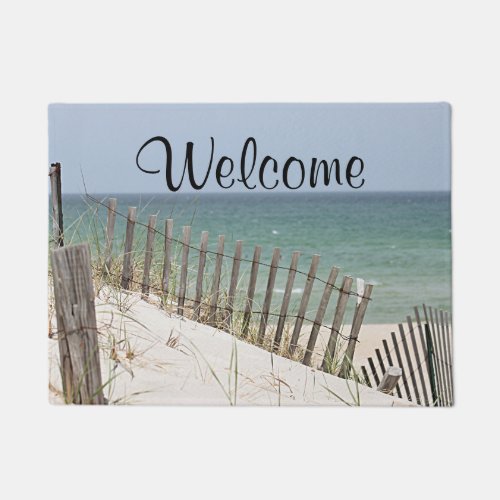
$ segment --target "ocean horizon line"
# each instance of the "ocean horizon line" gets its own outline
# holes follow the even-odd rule
[[[451,195],[451,189],[446,190],[375,190],[353,191],[344,190],[338,191],[329,191],[325,190],[319,191],[314,190],[300,191],[270,191],[261,190],[257,191],[252,190],[234,191],[209,190],[173,192],[169,191],[100,191],[74,192],[63,192],[62,195],[101,195],[148,195],[159,196],[170,195],[174,196],[183,195],[197,195],[201,196],[208,195],[222,195],[226,196],[245,195],[266,195],[264,196],[279,195],[289,196],[298,195],[325,195],[329,194],[334,195],[344,195],[387,194],[447,194]]]

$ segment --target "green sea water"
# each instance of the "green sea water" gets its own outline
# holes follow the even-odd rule
[[[317,276],[326,280],[333,264],[342,270],[336,285],[341,283],[342,275],[347,274],[375,284],[365,323],[394,323],[404,321],[415,305],[425,304],[451,311],[451,227],[450,194],[438,192],[372,193],[286,193],[164,194],[110,194],[118,199],[118,211],[126,215],[128,206],[137,206],[139,222],[147,223],[149,214],[158,214],[157,229],[163,232],[165,218],[174,218],[174,238],[182,240],[182,225],[192,225],[192,244],[198,248],[201,230],[209,231],[209,250],[216,250],[218,234],[225,234],[225,254],[233,255],[236,240],[243,239],[243,257],[251,260],[255,244],[262,246],[262,262],[270,263],[273,247],[279,247],[281,251],[280,266],[288,267],[294,250],[302,251],[298,269],[307,272],[313,253],[321,254]],[[63,195],[65,239],[74,242],[99,239],[103,244],[106,219],[106,209],[79,195]],[[279,269],[271,309],[279,311],[287,277],[287,270]],[[296,275],[290,310],[297,311],[305,281],[305,275]],[[324,283],[315,282],[308,308],[308,315],[313,317],[324,289]],[[117,215],[115,249],[117,257],[122,253],[126,221]],[[256,300],[263,301],[269,268],[261,266],[257,283]],[[193,296],[198,252],[191,250],[188,296]],[[145,228],[137,225],[134,250],[140,255],[144,248]],[[248,281],[249,263],[242,263],[240,288],[243,295]],[[161,235],[156,235],[155,267],[161,266]],[[231,262],[225,258],[222,286],[227,286]],[[334,293],[324,321],[331,321],[336,298]],[[350,323],[355,300],[352,296],[345,323]],[[97,224],[91,224],[91,211],[97,209]],[[106,203],[106,195],[93,195]],[[176,253],[181,251],[177,244]]]

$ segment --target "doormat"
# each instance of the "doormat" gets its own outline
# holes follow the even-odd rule
[[[445,103],[411,104],[53,104],[49,106],[49,274],[48,279],[49,399],[53,404],[285,406],[296,405],[361,406],[451,406],[454,402],[452,317],[451,313],[450,106]]]

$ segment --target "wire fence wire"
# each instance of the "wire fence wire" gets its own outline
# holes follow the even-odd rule
[[[153,231],[168,241],[177,243],[195,251],[200,252],[199,248],[191,244],[185,244],[182,240],[172,237],[168,237],[165,233],[160,230],[155,228],[151,228],[146,224],[137,220],[136,219],[135,224]],[[126,220],[128,220],[128,215],[120,212],[116,209],[111,209],[108,205],[89,194],[85,193],[86,197],[98,205],[103,207]],[[203,252],[217,256],[219,255],[225,258],[231,259],[235,256],[217,252],[208,248]],[[373,299],[364,297],[364,295],[354,291],[342,291],[342,293],[371,301]],[[269,267],[274,267],[278,269],[289,271],[289,267],[279,265],[275,266],[265,262],[259,262],[259,266]],[[297,269],[295,273],[306,277],[310,276],[308,272]],[[328,284],[327,281],[315,275],[314,280],[324,284]],[[238,260],[245,262],[252,264],[254,260],[242,257]],[[341,291],[341,288],[335,285],[331,286],[334,290]]]
[[[154,274],[153,279],[149,280],[149,274],[143,274],[143,281],[139,281],[133,278],[133,269],[138,262],[140,268],[141,261],[134,260],[133,255],[138,255],[143,253],[145,249],[141,243],[142,250],[137,248],[137,238],[134,244],[135,250],[125,248],[123,255],[124,259],[124,269],[119,271],[120,274],[112,272],[106,261],[112,256],[106,254],[109,242],[106,235],[106,251],[104,255],[106,262],[98,263],[100,271],[103,263],[108,277],[116,279],[117,286],[123,288],[124,278],[129,285],[135,285],[142,290],[142,295],[148,295],[150,291],[158,295],[164,306],[170,301],[170,306],[181,310],[181,315],[187,317],[191,310],[191,319],[204,322],[248,340],[256,335],[256,328],[260,320],[259,333],[256,341],[262,348],[271,339],[271,349],[276,352],[281,347],[287,355],[293,356],[296,347],[299,357],[317,354],[323,358],[321,369],[330,371],[332,361],[330,354],[334,352],[339,356],[341,352],[341,342],[349,343],[349,348],[359,342],[358,336],[359,332],[351,327],[351,335],[342,334],[343,324],[335,323],[332,318],[332,322],[329,326],[317,318],[324,318],[324,312],[322,316],[317,310],[314,320],[306,315],[311,311],[306,308],[299,308],[299,314],[293,314],[287,307],[285,313],[281,308],[279,313],[271,309],[269,302],[265,311],[262,308],[255,309],[256,302],[253,296],[245,295],[244,306],[240,308],[235,299],[237,294],[241,299],[242,289],[232,291],[237,293],[231,297],[231,303],[227,302],[229,290],[224,287],[217,286],[216,294],[220,296],[214,300],[207,300],[208,287],[204,295],[200,297],[197,288],[196,298],[191,297],[189,293],[191,287],[189,275],[197,270],[196,265],[192,267],[187,262],[183,262],[182,267],[177,263],[171,260],[169,264],[170,274],[168,288],[164,284],[165,272],[165,266],[163,270],[163,277]],[[162,231],[151,225],[142,222],[134,218],[132,225],[144,228],[150,234],[158,235],[164,242],[162,255],[165,259],[167,244],[175,243],[175,250],[173,247],[171,256],[178,255],[179,249],[184,249],[183,259],[189,254],[189,261],[193,259],[193,253],[188,250],[194,251],[197,257],[203,253],[211,257],[209,264],[213,264],[213,261],[236,262],[245,263],[269,269],[274,268],[275,272],[282,270],[288,273],[292,272],[291,267],[280,265],[276,262],[271,263],[263,262],[254,258],[250,259],[242,256],[236,257],[223,252],[195,246],[186,240],[167,235]],[[365,294],[364,281],[362,291],[347,290],[317,276],[313,273],[294,268],[294,275],[306,277],[306,283],[318,282],[331,289],[348,297],[352,296],[358,298],[354,308],[353,324],[354,324],[359,305],[364,301],[366,307],[371,300],[370,293]],[[292,341],[297,329],[302,337],[302,327],[303,321],[311,326],[311,338],[318,333],[322,328],[331,339],[321,349],[326,349],[324,354],[320,353],[313,342],[312,347],[308,346],[298,345],[298,338]],[[116,208],[116,201],[113,207],[103,201],[85,192],[88,208],[94,210],[93,214],[97,216],[99,207],[103,207],[107,211],[109,223],[110,214],[119,217],[127,223],[127,233],[130,219],[129,215],[121,212]],[[101,256],[99,231],[101,231],[93,218],[92,227],[99,252],[98,261]],[[177,285],[179,285],[179,270],[184,273],[184,289],[176,294]],[[158,271],[161,264],[165,265],[166,260],[162,259],[162,263],[155,263],[150,261],[149,268],[155,267]],[[125,257],[128,253],[130,257],[126,259],[133,264],[128,263],[129,273],[125,279]],[[206,266],[201,272],[204,281],[208,275]],[[144,293],[145,280],[147,275],[147,294]],[[303,358],[302,362],[309,365],[310,359]],[[269,318],[275,318],[279,321],[275,325]],[[156,255],[154,247],[150,247],[151,254]],[[331,338],[335,339],[332,352]],[[242,317],[247,324],[240,325]],[[279,334],[273,335],[273,333],[278,331],[282,322]],[[260,273],[258,278],[262,280],[262,273]],[[160,280],[159,286],[154,282]],[[293,328],[294,332],[291,338],[290,335]],[[203,321],[200,317],[200,311],[203,316]],[[347,355],[342,351],[344,359]],[[209,310],[211,316],[207,317]],[[342,315],[346,312],[344,304],[344,311]],[[287,342],[291,343],[287,348]],[[113,258],[115,264],[117,259]],[[262,328],[264,333],[262,337]]]
[[[288,322],[293,321],[302,320],[314,326],[325,329],[331,333],[335,334],[337,338],[345,342],[350,341],[359,342],[358,338],[350,335],[346,335],[331,325],[327,325],[314,319],[309,318],[305,315],[286,313],[286,316],[270,310],[266,312],[266,316],[277,318],[285,318]],[[340,293],[369,301],[373,299],[370,297],[365,297],[364,294],[350,290],[348,291],[317,276],[312,276],[307,272],[296,268],[294,271],[296,275],[300,275],[318,282],[330,287]],[[158,235],[165,241],[177,244],[201,254],[201,249],[190,243],[188,244],[181,239],[173,237],[169,237],[162,231],[138,220],[134,220],[134,224],[139,226]],[[87,192],[85,194],[86,198],[96,205],[102,207],[120,217],[124,220],[128,221],[128,215],[110,207],[108,203],[98,199]],[[266,262],[258,261],[241,256],[237,260],[250,264],[258,263],[259,267],[269,268],[273,267],[277,270],[290,271],[290,267],[279,265],[274,265]],[[238,314],[248,314],[252,315],[262,314],[262,309],[239,309],[232,307],[230,312]],[[206,248],[203,252],[212,256],[234,260],[234,256]],[[161,287],[149,283],[148,288],[162,296],[166,291]],[[224,310],[229,311],[228,305],[220,305],[211,306],[218,311]],[[198,300],[186,295],[184,300],[193,304],[197,304]],[[139,286],[144,284],[129,277],[127,281]],[[114,278],[120,278],[115,273]],[[174,297],[176,293],[171,293]],[[309,352],[305,347],[305,352]]]
[[[293,320],[301,319],[312,324],[336,333],[342,340],[347,341],[353,339],[353,337],[345,335],[340,331],[335,329],[331,326],[318,322],[308,317],[295,314],[289,314],[287,313],[285,318]],[[262,309],[244,309],[230,308],[226,305],[221,305],[217,304],[212,306],[217,310],[226,312],[230,310],[232,312],[242,314],[249,313],[252,315],[262,315]],[[149,284],[150,289],[158,293],[160,296],[165,294],[164,289]],[[184,300],[191,303],[193,305],[199,303],[196,299],[186,296],[185,295]],[[280,318],[285,317],[279,313],[270,311],[267,314],[271,316]],[[142,286],[142,282],[136,281],[129,277],[129,281],[134,284]],[[109,272],[108,274],[119,280],[122,277],[115,273]],[[354,341],[359,342],[359,341],[356,337]],[[178,298],[173,294],[169,294],[176,298]]]
[[[217,294],[222,294],[214,301],[207,300],[206,296],[199,296],[197,291],[197,298],[189,297],[189,279],[185,276],[185,290],[176,295],[175,290],[175,281],[166,288],[162,280],[159,287],[149,282],[149,274],[147,282],[147,293],[144,292],[145,281],[134,280],[132,274],[126,277],[127,282],[142,288],[142,297],[149,295],[149,291],[157,293],[164,307],[168,304],[173,307],[182,307],[182,316],[186,317],[185,310],[192,310],[192,316],[197,310],[197,318],[201,317],[199,312],[205,309],[205,315],[209,312],[212,316],[212,325],[229,332],[233,334],[232,326],[233,314],[249,318],[259,316],[264,324],[264,333],[270,325],[268,319],[270,317],[286,320],[290,323],[299,322],[301,327],[303,320],[318,329],[322,328],[326,330],[338,340],[351,343],[351,341],[359,342],[358,333],[354,336],[343,334],[339,329],[335,329],[333,324],[327,325],[316,319],[312,319],[303,314],[296,314],[276,312],[270,309],[270,302],[266,311],[262,308],[254,309],[255,301],[253,297],[245,296],[245,308],[235,307],[234,296],[228,301],[227,290],[217,287]],[[395,351],[399,358],[399,347],[403,344],[406,363],[406,370],[402,365],[403,377],[397,385],[398,394],[402,394],[401,384],[404,383],[408,399],[416,398],[418,403],[422,403],[422,397],[415,386],[416,373],[421,371],[423,366],[433,362],[444,371],[439,381],[440,391],[444,388],[453,398],[453,389],[451,384],[447,386],[444,380],[444,372],[448,378],[452,376],[452,364],[441,357],[435,345],[430,359],[425,343],[421,346],[423,350],[423,358],[420,362],[418,353],[414,352],[414,361],[417,366],[413,368],[408,352],[408,346],[416,347],[415,339],[419,338],[415,333],[417,329],[420,336],[421,343],[423,342],[422,327],[428,325],[427,313],[424,304],[425,323],[421,322],[416,312],[417,324],[413,327],[410,318],[407,330],[400,325],[400,332],[401,338],[396,343],[393,337],[393,346],[389,351],[385,345],[385,354],[383,358],[379,350],[376,357],[374,356],[368,358],[373,377],[376,382],[379,375],[373,360],[378,360],[379,367],[383,377],[384,367]],[[236,258],[239,262],[266,268],[291,272],[292,268],[275,263],[270,263],[244,257],[240,255],[237,259],[234,255],[229,255],[217,250],[213,250],[206,247],[202,249],[182,239],[167,236],[163,231],[135,219],[133,223],[162,238],[165,243],[174,243],[182,248],[191,250],[199,254],[203,253],[215,257],[219,260],[224,259],[234,262]],[[365,289],[361,293],[357,291],[347,290],[308,272],[296,268],[292,270],[295,275],[303,276],[309,281],[318,282],[342,294],[358,298],[355,308],[355,314],[361,299],[367,302],[372,301],[371,297],[365,295]],[[446,312],[446,332],[441,310],[441,326],[435,309],[437,324],[432,315],[432,308],[428,308],[431,315],[432,337],[440,336],[439,340],[446,348],[446,343],[451,344],[451,327],[448,331],[448,317]],[[129,216],[112,207],[103,201],[88,193],[85,188],[85,198],[95,205],[96,214],[99,206],[106,209],[109,217],[110,212],[128,222]],[[117,283],[124,279],[124,273],[118,274],[107,269],[106,276],[117,279]],[[359,367],[363,373],[362,380],[366,379],[367,384],[371,386],[370,378],[365,366]],[[191,269],[188,264],[183,262],[185,274],[189,271],[196,271],[196,267]],[[301,346],[301,354],[318,352]],[[180,265],[169,262],[173,269],[181,269]],[[451,360],[451,353],[445,350],[443,355]],[[410,380],[413,384],[413,396],[410,396]],[[139,251],[126,251],[123,255],[134,254]],[[243,339],[248,336],[248,332],[243,332]],[[201,270],[203,280],[207,275]],[[276,348],[276,343],[272,341],[271,345]],[[325,352],[326,359],[330,347]],[[259,342],[262,348],[263,339]],[[443,348],[439,344],[439,352]],[[279,341],[284,340],[281,336]],[[412,340],[411,345],[408,339]],[[411,368],[410,373],[406,373]],[[447,372],[444,367],[448,367]],[[222,310],[225,314],[221,315]],[[154,253],[153,249],[149,250]]]

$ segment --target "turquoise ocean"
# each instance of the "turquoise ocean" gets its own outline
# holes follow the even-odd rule
[[[333,264],[342,270],[336,284],[340,286],[342,275],[350,275],[374,284],[372,299],[365,318],[365,323],[397,323],[403,321],[415,305],[425,304],[451,311],[451,225],[450,192],[325,193],[286,193],[164,194],[128,194],[92,195],[105,204],[108,197],[118,198],[118,211],[126,215],[128,205],[137,207],[138,221],[147,224],[149,214],[158,214],[157,230],[163,232],[165,218],[174,218],[174,238],[181,240],[183,225],[192,225],[191,245],[198,247],[202,230],[209,231],[209,250],[216,250],[218,234],[225,234],[225,254],[233,255],[236,240],[243,239],[243,257],[251,260],[255,244],[262,246],[262,262],[270,263],[273,247],[279,247],[281,251],[280,266],[289,267],[292,251],[301,250],[299,269],[307,273],[312,254],[321,254],[317,276],[326,280]],[[66,241],[76,242],[90,240],[104,242],[106,209],[83,196],[67,194],[62,197]],[[279,310],[287,276],[287,270],[278,271],[272,305],[273,310]],[[123,249],[126,220],[117,215],[115,234],[115,252],[118,258]],[[299,274],[295,280],[290,311],[297,310],[306,277]],[[323,291],[324,283],[315,282],[307,313],[313,317]],[[261,265],[256,293],[256,300],[262,300],[267,282],[268,268]],[[191,250],[188,296],[193,294],[198,252]],[[139,253],[144,249],[146,228],[137,225],[134,249]],[[156,234],[155,266],[161,266],[162,236]],[[241,294],[246,288],[249,264],[243,263],[241,269]],[[324,321],[330,321],[336,299],[334,294]],[[231,259],[225,259],[223,282],[230,273]],[[90,223],[93,214],[97,210],[97,223]],[[180,244],[175,251],[180,254]],[[351,323],[348,315],[345,323]],[[142,276],[133,276],[140,281]]]

